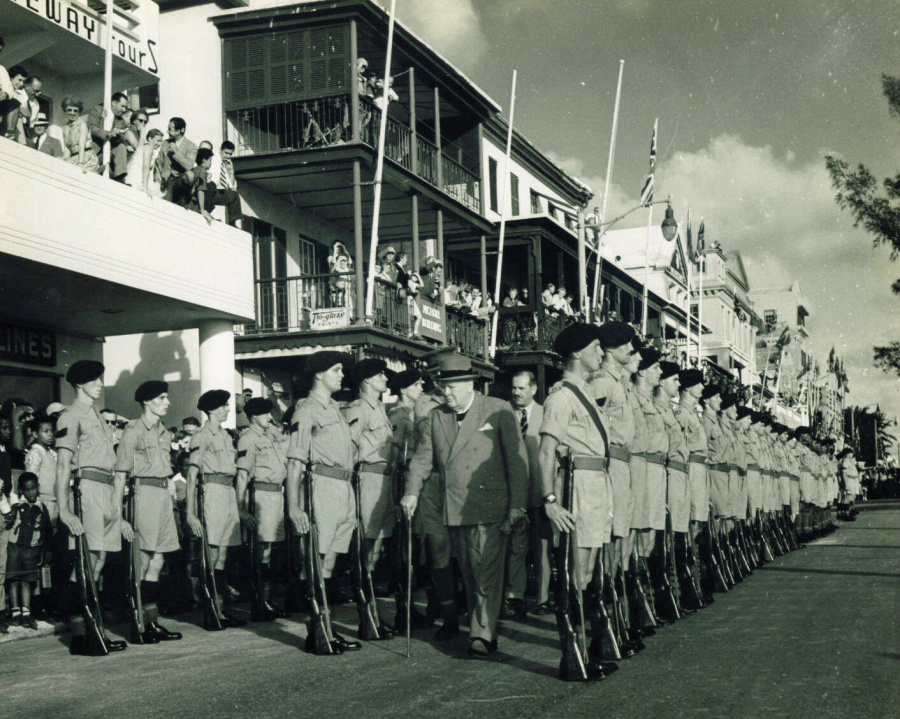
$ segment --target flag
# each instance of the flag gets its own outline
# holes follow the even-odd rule
[[[686,250],[689,263],[690,262],[694,262],[696,259],[694,251],[690,218],[690,213],[688,209],[686,223]]]
[[[651,141],[650,154],[649,171],[641,193],[640,206],[649,205],[653,200],[654,182],[654,178],[657,148],[657,134],[658,118],[654,123],[653,133]]]
[[[776,342],[776,347],[782,348],[790,344],[791,340],[790,328],[786,326]]]
[[[704,254],[705,250],[705,224],[703,218],[701,218],[701,222],[698,230],[697,243],[697,256]]]

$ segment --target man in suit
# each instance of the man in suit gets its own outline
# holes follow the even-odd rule
[[[32,123],[32,129],[34,136],[30,143],[37,151],[59,158],[63,157],[63,149],[59,140],[48,135],[46,130],[50,124],[45,113],[39,113],[37,117]]]
[[[524,599],[527,581],[526,556],[530,544],[537,572],[538,584],[538,606],[535,613],[546,614],[552,611],[549,601],[549,581],[550,575],[549,550],[552,540],[552,529],[544,513],[537,457],[540,439],[540,427],[543,420],[543,407],[533,399],[537,391],[537,380],[531,371],[522,371],[513,376],[511,401],[526,448],[529,465],[528,488],[528,522],[521,522],[512,527],[509,538],[506,571],[505,599],[501,613],[502,619],[526,620],[527,614]]]
[[[509,403],[476,393],[471,360],[463,355],[449,354],[440,358],[434,380],[443,392],[445,404],[432,410],[425,421],[420,442],[410,463],[405,496],[400,502],[408,518],[414,515],[423,484],[437,469],[444,501],[444,522],[449,528],[454,551],[458,559],[466,588],[470,628],[470,656],[486,657],[497,649],[497,627],[502,599],[506,536],[510,528],[526,517],[528,463],[518,424]]]
[[[103,147],[108,142],[110,146],[110,157],[109,178],[123,183],[127,174],[127,165],[130,151],[137,150],[129,142],[135,143],[135,139],[124,116],[128,106],[128,97],[119,91],[111,96],[110,107],[113,117],[111,129],[106,129],[104,119],[106,112],[103,105],[98,105],[90,111],[87,122],[92,139],[92,148],[102,166],[103,162]]]
[[[184,119],[179,117],[172,117],[167,126],[168,139],[164,142],[157,159],[157,168],[166,200],[172,201],[172,191],[175,179],[195,167],[198,147],[185,137],[186,123]]]

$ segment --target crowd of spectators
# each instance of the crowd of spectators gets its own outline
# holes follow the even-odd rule
[[[127,94],[116,92],[111,96],[108,110],[102,104],[91,108],[86,115],[82,98],[66,95],[59,104],[65,119],[64,125],[53,124],[51,102],[44,97],[42,80],[18,64],[7,69],[0,64],[0,135],[81,168],[83,173],[97,173],[141,191],[152,199],[163,199],[200,214],[211,224],[215,206],[224,206],[226,223],[236,227],[242,218],[241,205],[232,161],[235,145],[226,139],[216,152],[208,140],[196,144],[186,137],[187,122],[179,117],[170,118],[165,133],[149,126],[151,114],[144,108],[135,108]],[[0,36],[0,52],[5,43]],[[108,151],[108,162],[103,158]]]

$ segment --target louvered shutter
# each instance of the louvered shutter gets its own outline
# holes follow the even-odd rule
[[[225,97],[229,108],[245,106],[259,103],[266,98],[265,73],[265,42],[263,37],[228,39],[225,44]]]

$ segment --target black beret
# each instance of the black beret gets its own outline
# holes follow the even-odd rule
[[[722,393],[722,399],[721,410],[724,410],[730,407],[738,404],[739,398],[736,394],[732,393]]]
[[[599,329],[599,338],[601,346],[604,350],[618,347],[630,343],[635,336],[635,332],[633,327],[625,322],[617,321],[603,323]]]
[[[134,400],[139,403],[146,401],[152,400],[158,397],[162,394],[168,392],[168,383],[163,381],[153,380],[142,383],[135,391],[134,396]]]
[[[685,389],[692,387],[703,382],[703,372],[698,369],[684,369],[679,372],[679,379],[681,387]]]
[[[749,407],[741,405],[737,406],[737,416],[739,420],[743,419],[747,417],[751,417],[751,424],[752,422],[753,410]]]
[[[271,400],[259,397],[253,397],[245,402],[244,407],[244,413],[248,419],[252,417],[266,414],[271,412],[273,408],[273,404]]]
[[[700,399],[707,400],[717,395],[721,395],[721,388],[717,385],[713,384],[705,385]]]
[[[756,424],[765,423],[765,416],[763,412],[755,411],[751,411],[751,424]]]
[[[401,390],[412,386],[422,378],[422,374],[419,370],[413,369],[409,369],[395,374],[389,379],[388,386],[391,392],[395,395],[399,396]]]
[[[312,376],[320,372],[326,371],[338,364],[342,364],[346,370],[347,366],[351,363],[351,359],[348,354],[336,351],[329,350],[325,350],[314,353],[307,358],[304,368],[305,373]]]
[[[101,362],[93,360],[78,360],[70,366],[66,374],[66,379],[70,384],[77,385],[82,385],[94,381],[103,375],[105,368]]]
[[[679,374],[679,365],[674,362],[666,360],[662,360],[659,362],[662,373],[660,379],[665,380],[675,375]]]
[[[595,340],[599,339],[599,330],[596,326],[584,323],[575,323],[562,330],[554,341],[552,346],[552,350],[564,358],[569,356],[574,353],[584,349]]]
[[[652,347],[642,347],[638,349],[641,358],[638,367],[639,371],[645,370],[658,363],[662,356],[662,354],[656,349]]]
[[[641,337],[636,334],[631,339],[632,350],[631,353],[633,354],[639,352],[644,346],[644,342]]]
[[[366,358],[357,363],[352,369],[349,374],[353,383],[357,385],[363,381],[385,372],[387,368],[386,362],[382,360],[373,358]]]
[[[231,398],[231,393],[225,390],[209,390],[201,395],[197,404],[197,408],[201,411],[208,413],[212,411],[228,404]]]

